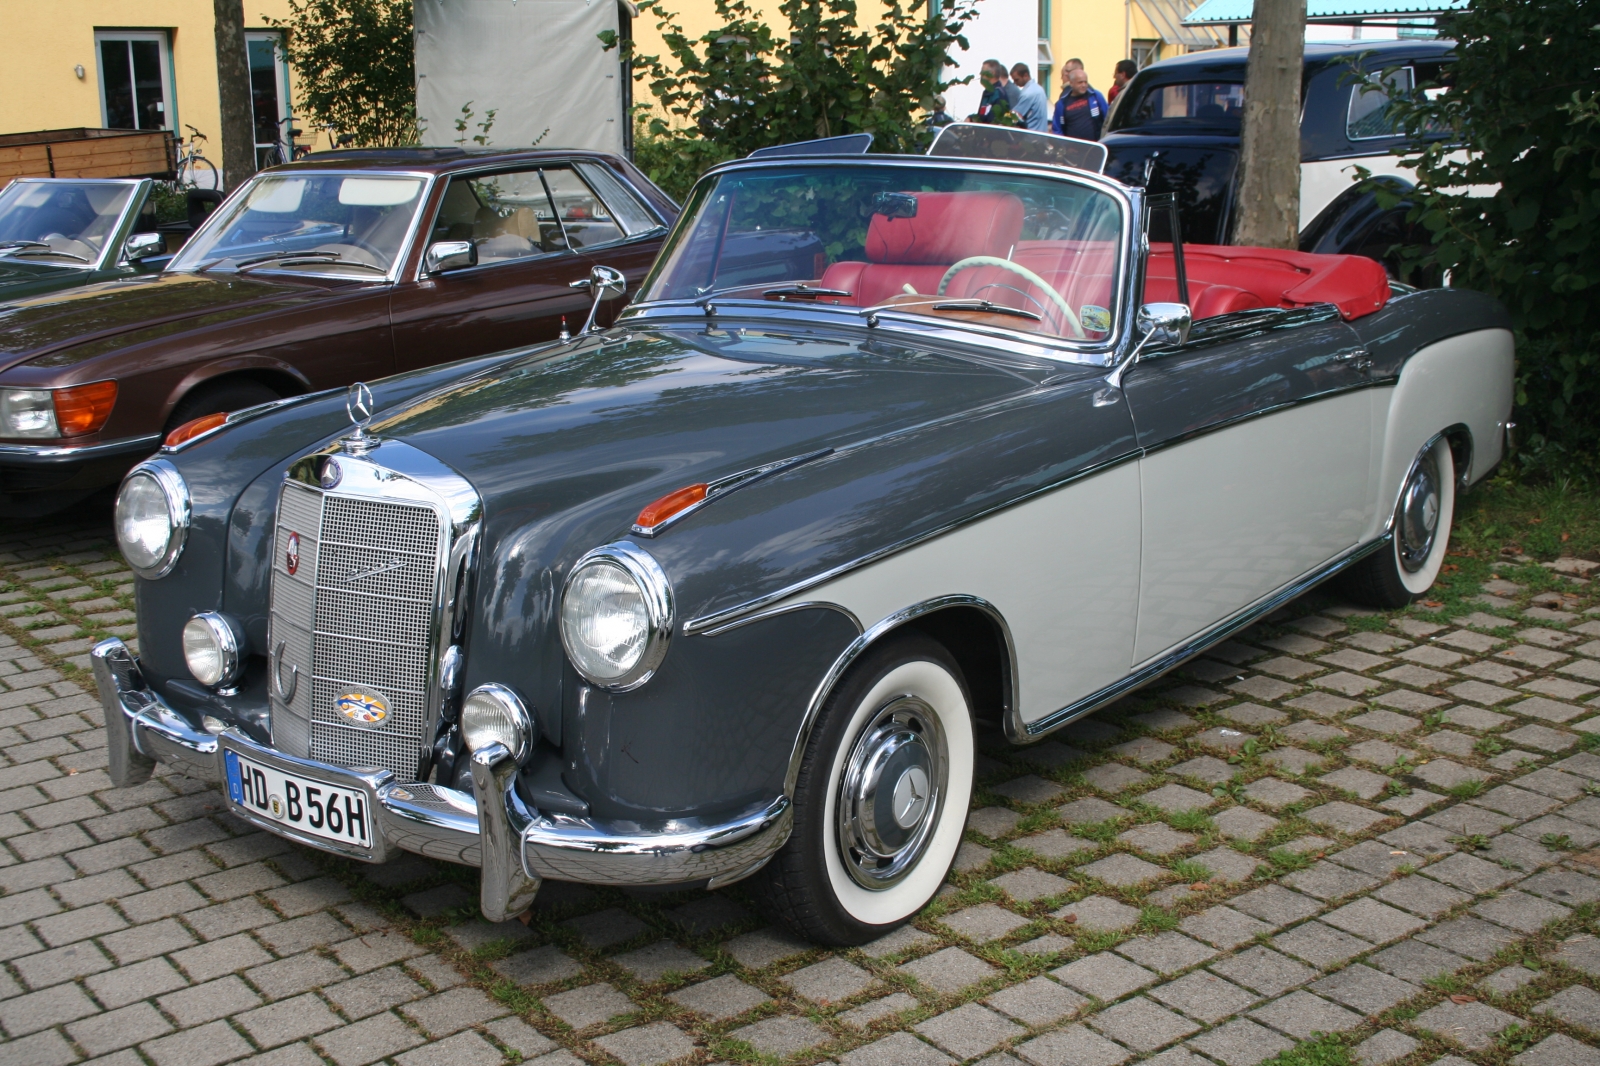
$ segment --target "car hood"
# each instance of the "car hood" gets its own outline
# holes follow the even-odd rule
[[[280,313],[310,301],[325,299],[337,290],[311,284],[228,275],[164,274],[107,282],[23,300],[0,307],[0,372],[23,362],[41,362],[47,365],[67,365],[104,351],[108,344],[119,347],[158,337],[170,337],[191,328],[211,327],[229,319]]]
[[[88,271],[78,268],[21,261],[0,256],[0,301],[7,301],[50,292],[79,284]]]

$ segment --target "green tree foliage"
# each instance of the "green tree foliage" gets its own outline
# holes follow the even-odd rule
[[[1457,136],[1431,144],[1415,162],[1419,180],[1411,219],[1425,225],[1436,244],[1407,252],[1422,265],[1452,272],[1452,285],[1489,291],[1507,305],[1518,328],[1517,418],[1525,466],[1564,468],[1600,448],[1600,148],[1600,102],[1596,93],[1596,60],[1600,53],[1600,0],[1473,0],[1469,8],[1441,19],[1440,34],[1459,42],[1447,92],[1424,92],[1394,107],[1414,135],[1445,129]],[[1466,186],[1499,186],[1492,199],[1468,196]]]
[[[392,146],[418,143],[419,133],[416,121],[412,0],[289,0],[290,18],[270,22],[286,31],[286,51],[296,74],[300,107],[317,126],[330,126],[351,146]]]
[[[874,150],[897,153],[923,150],[933,135],[924,122],[934,96],[952,83],[940,79],[948,52],[968,45],[960,30],[975,13],[976,0],[956,0],[930,16],[925,0],[868,0],[878,8],[873,26],[859,26],[857,0],[785,0],[780,8],[784,26],[775,32],[744,0],[717,0],[718,26],[691,40],[659,0],[646,0],[639,8],[656,16],[670,58],[625,52],[639,81],[647,85],[661,111],[636,123],[636,161],[667,191],[681,198],[706,167],[761,147],[858,132],[875,134]],[[600,35],[607,50],[620,45],[614,34]]]

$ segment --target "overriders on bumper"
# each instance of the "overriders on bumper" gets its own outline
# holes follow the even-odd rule
[[[474,795],[426,783],[400,783],[387,771],[360,772],[290,756],[259,744],[235,728],[216,734],[195,727],[146,684],[136,658],[120,639],[98,643],[90,656],[106,720],[110,774],[115,785],[124,786],[146,781],[157,762],[167,763],[187,775],[221,784],[234,814],[259,827],[321,849],[369,862],[383,862],[399,850],[483,868],[481,908],[490,920],[501,921],[527,908],[544,877],[595,884],[635,885],[707,882],[709,887],[730,883],[756,870],[787,840],[793,816],[786,796],[725,822],[675,821],[652,827],[546,814],[528,806],[514,788],[516,766],[498,744],[474,754]],[[297,827],[267,806],[244,803],[237,788],[229,789],[228,757],[364,796],[371,827],[363,826],[364,840],[334,840]]]

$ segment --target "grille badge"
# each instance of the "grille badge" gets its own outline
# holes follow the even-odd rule
[[[288,574],[292,576],[296,574],[300,560],[300,540],[298,533],[291,531],[287,538],[285,557],[285,566]]]
[[[375,690],[363,687],[349,690],[335,699],[334,710],[352,724],[369,728],[382,727],[388,720],[388,699]]]
[[[396,557],[388,561],[349,571],[339,580],[346,584],[351,584],[400,569],[404,566],[404,559]]]

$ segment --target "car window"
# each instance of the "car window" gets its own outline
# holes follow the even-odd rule
[[[1237,128],[1241,121],[1244,98],[1244,84],[1237,82],[1206,81],[1158,85],[1151,87],[1138,102],[1127,125],[1134,126],[1158,125],[1182,122],[1187,125],[1204,124]]]
[[[546,168],[543,172],[561,225],[572,248],[580,250],[622,239],[624,233],[605,202],[573,170],[566,168]]]
[[[479,265],[488,265],[565,251],[568,245],[538,168],[521,171],[452,177],[432,231],[431,240],[471,240],[477,245]]]
[[[1399,136],[1403,131],[1397,125],[1389,110],[1389,104],[1396,97],[1409,94],[1414,87],[1414,71],[1410,66],[1387,71],[1369,74],[1351,86],[1347,122],[1347,136],[1353,140]]]
[[[655,218],[629,187],[608,168],[596,163],[578,162],[576,166],[578,171],[601,196],[610,209],[612,216],[629,237],[662,228],[661,222]]]
[[[77,181],[19,180],[0,191],[0,256],[23,258],[58,265],[74,265],[99,260],[106,239],[120,217],[135,187],[128,183],[100,183]]]

